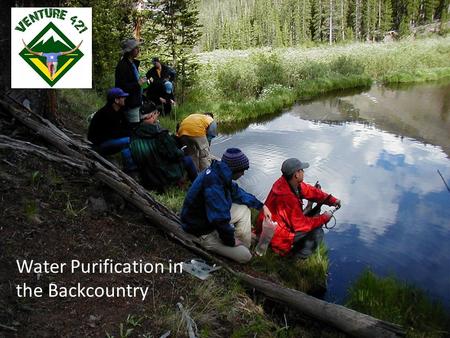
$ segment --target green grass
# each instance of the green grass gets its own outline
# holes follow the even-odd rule
[[[323,291],[326,287],[327,274],[329,263],[326,246],[322,243],[319,248],[315,253],[305,260],[301,260],[287,257],[281,257],[270,250],[267,251],[266,255],[261,257],[255,256],[250,263],[252,267],[256,270],[269,275],[278,280],[285,286],[309,293],[313,293]]]
[[[346,303],[348,307],[384,320],[399,324],[406,328],[408,337],[447,337],[450,331],[449,320],[449,314],[445,312],[442,304],[430,301],[424,292],[417,288],[400,281],[393,277],[379,278],[372,271],[365,270],[349,291],[349,297]]]
[[[154,193],[153,195],[157,201],[164,205],[174,212],[178,214],[181,210],[184,200],[187,191],[178,187],[174,186],[169,188],[166,192],[162,193]]]
[[[387,84],[404,83],[414,83],[430,81],[435,81],[443,79],[450,78],[450,67],[437,67],[439,68],[434,68],[422,70],[416,70],[390,73],[383,77],[383,83]]]
[[[370,86],[374,80],[385,83],[410,82],[420,82],[448,78],[450,71],[450,36],[410,41],[403,41],[392,43],[358,43],[334,46],[320,46],[311,48],[257,49],[241,51],[232,51],[218,50],[213,52],[200,54],[201,66],[198,78],[186,101],[177,108],[177,121],[191,113],[209,111],[213,112],[220,124],[220,128],[229,129],[233,125],[275,115],[299,100],[308,100],[331,91]]]
[[[97,111],[106,104],[106,91],[104,95],[101,95],[93,89],[62,89],[57,93],[59,94],[60,110],[69,113],[74,112],[78,114],[82,118],[87,121],[88,116]],[[88,125],[86,121],[86,126]]]

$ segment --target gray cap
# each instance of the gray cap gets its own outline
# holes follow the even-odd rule
[[[309,167],[309,163],[305,162],[302,162],[296,158],[289,158],[283,162],[281,169],[283,175],[285,176],[289,176],[293,174],[298,170],[303,169],[305,169]]]
[[[135,39],[126,39],[121,42],[122,54],[129,52],[130,52],[141,44],[141,42],[139,42]]]

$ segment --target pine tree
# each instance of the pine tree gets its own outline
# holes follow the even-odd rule
[[[355,1],[354,22],[354,26],[355,36],[357,40],[361,40],[362,36],[362,0],[357,0]]]
[[[177,91],[179,100],[183,101],[187,89],[191,84],[198,66],[192,50],[197,43],[201,35],[198,19],[199,14],[196,1],[174,0],[158,0],[150,3],[150,9],[153,21],[149,22],[152,33],[156,38],[152,41],[157,41],[157,50],[162,58],[168,60],[173,67],[177,70]]]
[[[391,0],[383,0],[382,3],[382,7],[379,30],[384,33],[389,31],[393,29],[393,28],[392,5]]]
[[[322,41],[323,34],[322,30],[324,19],[324,4],[325,0],[317,0],[313,2],[314,6],[313,7],[313,18],[312,22],[313,32],[313,40],[316,41]]]

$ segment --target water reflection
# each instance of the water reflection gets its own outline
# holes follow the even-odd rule
[[[398,135],[406,136],[429,143],[442,146],[447,155],[450,155],[450,82],[445,84],[427,84],[412,86],[400,86],[387,88],[382,86],[375,86],[369,91],[358,95],[348,94],[337,97],[325,98],[295,106],[291,109],[292,113],[298,115],[304,119],[325,122],[323,123],[338,124],[344,122],[360,122],[364,124],[372,124],[382,129]]]
[[[367,102],[361,98],[347,97],[334,100],[327,110],[320,106],[321,112],[314,102],[296,109],[264,124],[252,124],[245,131],[229,136],[220,136],[213,143],[213,151],[218,157],[227,147],[238,146],[250,157],[250,169],[239,183],[259,198],[264,200],[273,183],[281,174],[280,167],[283,160],[289,157],[297,157],[312,164],[305,172],[305,180],[312,183],[319,180],[324,190],[342,198],[343,206],[337,214],[338,226],[327,233],[326,240],[330,250],[331,263],[328,299],[334,301],[342,301],[349,285],[364,267],[368,266],[381,275],[392,273],[429,291],[432,295],[441,298],[449,307],[450,265],[450,195],[437,172],[438,168],[449,184],[450,177],[450,160],[440,147],[424,144],[409,137],[403,137],[398,130],[394,133],[379,129],[374,125],[393,125],[377,117],[375,123],[370,124],[358,122],[363,115],[366,122],[370,112],[361,106],[361,99],[368,105],[381,103],[378,94],[387,89],[376,89],[372,99],[366,95]],[[429,119],[441,118],[440,103],[428,105],[438,110],[428,110]],[[319,113],[329,122],[339,122],[339,125],[301,119]],[[430,122],[419,131],[433,131],[437,134],[444,123],[441,119],[436,127]],[[414,112],[400,114],[403,120],[414,122]],[[402,97],[403,93],[389,93],[390,96]],[[417,108],[417,105],[409,104],[409,109]],[[408,133],[415,130],[408,125]],[[424,119],[417,118],[422,124]]]

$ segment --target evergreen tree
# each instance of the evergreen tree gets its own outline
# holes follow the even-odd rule
[[[199,14],[196,1],[172,0],[159,0],[149,3],[149,9],[151,20],[146,24],[150,25],[146,31],[149,35],[147,37],[153,39],[155,50],[159,56],[168,61],[177,71],[177,87],[178,99],[182,101],[184,99],[186,90],[191,84],[197,68],[198,64],[193,53],[193,48],[197,43],[201,37],[200,26],[198,22],[198,18]]]
[[[93,69],[94,86],[100,90],[113,86],[114,70],[116,65],[120,57],[120,44],[123,39],[132,37],[133,25],[133,18],[135,14],[135,4],[133,0],[71,0],[67,2],[67,6],[86,7],[92,7],[93,22],[92,33]]]

